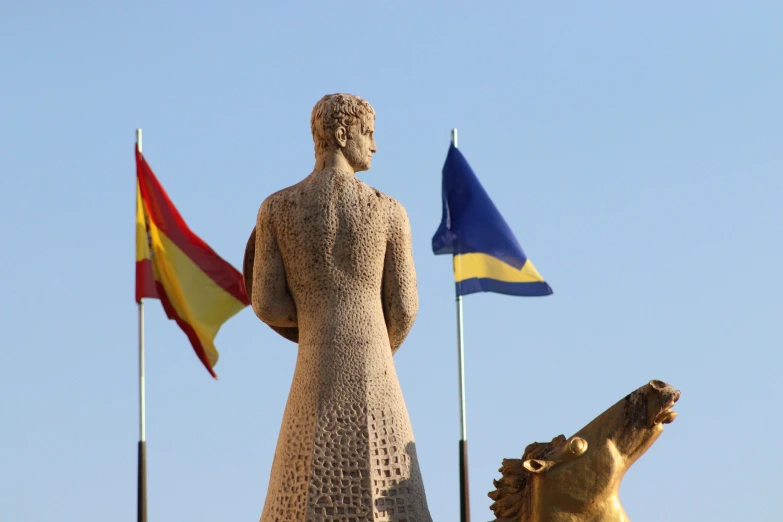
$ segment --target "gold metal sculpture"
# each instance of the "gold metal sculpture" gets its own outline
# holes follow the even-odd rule
[[[504,459],[501,469],[502,479],[493,481],[496,489],[488,494],[495,501],[491,506],[497,522],[628,522],[628,518],[619,500],[619,487],[625,473],[636,460],[650,448],[663,431],[663,425],[672,422],[678,414],[671,409],[680,397],[680,392],[662,381],[652,380],[615,404],[569,439],[560,434],[548,443],[535,443],[528,445],[521,459]]]

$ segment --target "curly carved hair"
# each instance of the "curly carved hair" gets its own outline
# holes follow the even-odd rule
[[[490,507],[496,518],[496,522],[525,522],[530,518],[532,505],[531,483],[530,478],[532,474],[523,466],[523,462],[528,459],[538,459],[545,460],[562,448],[566,441],[565,436],[561,434],[548,443],[541,443],[535,442],[527,446],[521,459],[503,459],[502,465],[499,469],[502,475],[501,480],[492,480],[496,489],[487,495],[494,501]]]
[[[334,130],[340,126],[344,127],[348,138],[353,137],[352,132],[356,125],[360,125],[361,132],[365,132],[369,122],[375,119],[375,111],[369,103],[358,96],[342,93],[338,93],[324,96],[313,108],[310,120],[316,155],[334,145]]]

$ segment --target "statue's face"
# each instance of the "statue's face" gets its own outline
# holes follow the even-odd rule
[[[343,149],[343,154],[355,172],[365,171],[370,169],[372,160],[372,156],[377,150],[374,138],[374,122],[371,120],[365,123],[363,130],[361,124],[357,124],[352,133],[352,137],[346,140],[346,143]]]

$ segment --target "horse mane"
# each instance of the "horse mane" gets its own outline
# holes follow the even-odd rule
[[[492,480],[496,489],[487,495],[494,501],[490,507],[496,518],[496,522],[526,522],[530,516],[532,504],[531,485],[530,478],[532,474],[523,466],[523,462],[528,459],[545,459],[559,450],[566,441],[565,435],[559,435],[547,443],[534,442],[526,447],[521,459],[503,459],[499,472],[503,475],[500,480]]]

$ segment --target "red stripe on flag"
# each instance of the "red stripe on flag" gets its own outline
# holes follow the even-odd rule
[[[158,293],[153,273],[152,264],[151,259],[145,259],[136,262],[135,273],[136,271],[136,287],[135,292],[136,302],[140,302],[142,298],[158,298]]]
[[[145,208],[150,220],[173,242],[202,270],[218,285],[244,305],[250,304],[245,291],[243,277],[234,267],[223,259],[200,238],[191,231],[171,201],[141,153],[135,148],[137,171],[137,175]]]

